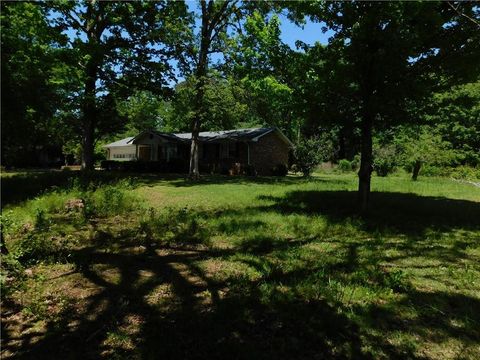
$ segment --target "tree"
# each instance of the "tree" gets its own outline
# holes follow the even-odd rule
[[[430,127],[417,128],[413,127],[402,131],[401,135],[397,136],[395,141],[400,147],[404,164],[412,170],[412,180],[417,181],[422,166],[426,164],[441,166],[450,165],[456,160],[457,154],[451,148],[451,144],[443,140],[440,134]]]
[[[475,166],[480,166],[480,81],[473,82],[454,86],[445,91],[432,94],[427,109],[424,109],[425,123],[437,126],[439,136],[444,140],[451,144],[453,150],[457,153],[459,162],[466,165]]]
[[[204,93],[205,119],[201,127],[207,130],[216,130],[231,129],[240,126],[249,119],[250,115],[245,101],[246,91],[242,86],[231,78],[224,79],[220,74],[214,71],[210,71],[207,77],[204,87]],[[166,124],[170,131],[187,131],[191,130],[191,125],[196,115],[195,108],[195,104],[190,100],[195,97],[196,83],[193,78],[189,78],[175,86],[175,94],[172,99],[171,104],[172,110]]]
[[[220,51],[225,48],[228,35],[228,29],[231,24],[231,20],[234,15],[239,16],[240,9],[237,5],[239,1],[228,1],[200,0],[200,24],[198,33],[181,45],[184,55],[180,60],[180,67],[183,73],[195,83],[195,88],[193,101],[194,109],[194,113],[191,124],[191,129],[192,135],[190,157],[189,174],[192,179],[197,179],[199,175],[198,159],[199,135],[200,130],[207,118],[206,114],[205,89],[208,79],[209,66],[211,59],[210,55]]]
[[[272,7],[267,4],[263,3],[254,9],[245,19],[242,31],[232,40],[232,45],[226,55],[227,59],[226,63],[229,67],[226,71],[241,83],[246,91],[246,101],[255,123],[264,126],[274,126],[279,128],[290,138],[297,138],[300,128],[299,113],[303,112],[298,110],[304,105],[296,90],[301,86],[302,79],[297,76],[303,70],[298,66],[299,54],[291,50],[289,46],[281,41],[280,19]]]
[[[299,139],[295,145],[294,150],[295,165],[302,174],[306,177],[310,175],[314,168],[324,161],[326,161],[332,156],[333,148],[331,138],[331,134],[324,133],[320,136]]]
[[[335,2],[313,3],[303,2],[299,4],[289,5],[293,18],[308,15],[315,21],[326,23],[325,30],[329,29],[335,31],[327,46],[339,54],[339,58],[344,59],[347,68],[346,75],[342,81],[353,85],[352,97],[358,104],[359,125],[361,136],[361,160],[358,191],[360,208],[363,212],[368,210],[373,159],[372,152],[372,140],[374,129],[379,130],[387,129],[396,123],[402,123],[409,119],[415,121],[415,117],[409,117],[408,110],[411,106],[411,102],[420,101],[438,85],[438,77],[434,77],[434,64],[440,67],[449,81],[458,81],[469,74],[453,71],[459,62],[452,59],[456,48],[461,56],[462,61],[472,58],[473,53],[478,55],[478,46],[475,40],[479,36],[475,25],[465,23],[465,19],[446,4],[438,3],[391,2],[385,3],[361,2]],[[469,13],[475,12],[473,4],[457,5]],[[452,43],[452,35],[456,41]]]
[[[54,145],[59,143],[54,124],[54,117],[56,109],[61,102],[58,86],[50,80],[55,69],[58,65],[60,52],[57,45],[63,40],[59,35],[50,31],[48,27],[43,9],[36,4],[25,2],[1,2],[1,71],[2,75],[1,88],[1,153],[3,165],[29,165],[37,151],[36,147],[47,144]]]
[[[149,91],[138,91],[119,104],[119,113],[127,118],[126,133],[129,135],[135,135],[142,131],[149,129],[160,129],[163,124],[162,113],[161,113],[164,103],[162,99]]]
[[[78,73],[76,94],[80,112],[76,114],[80,119],[82,139],[82,169],[94,169],[94,145],[101,133],[102,128],[109,132],[118,125],[116,104],[119,97],[126,97],[133,89],[144,88],[159,92],[166,88],[168,76],[172,75],[171,68],[167,61],[173,53],[170,44],[175,40],[174,31],[177,35],[183,32],[182,24],[185,14],[185,4],[174,2],[111,2],[90,0],[80,2],[58,1],[44,4],[49,10],[48,18],[52,28],[63,31],[68,36],[68,44],[65,49],[69,56],[70,72]],[[59,78],[59,83],[65,79]],[[104,116],[108,112],[111,116]]]

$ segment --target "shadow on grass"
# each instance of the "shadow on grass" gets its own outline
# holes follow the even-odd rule
[[[30,335],[25,334],[17,358],[85,358],[94,359],[113,356],[124,358],[132,357],[146,359],[160,358],[169,359],[251,359],[294,358],[299,359],[322,358],[362,358],[357,328],[350,320],[324,301],[302,302],[280,297],[274,302],[262,302],[257,283],[243,284],[242,288],[225,293],[221,291],[225,285],[209,279],[194,263],[206,256],[205,252],[188,249],[183,251],[178,248],[175,254],[160,255],[152,249],[138,255],[100,253],[90,248],[77,253],[74,257],[83,259],[80,270],[87,279],[102,290],[90,297],[81,313],[74,313],[70,309],[61,314],[60,321],[50,323],[45,337],[36,344],[29,344]],[[138,331],[129,336],[135,346],[109,348],[105,341],[122,327],[128,327],[132,317],[140,324]],[[172,302],[164,305],[148,301],[149,294],[163,284],[169,284],[172,292]],[[111,282],[94,269],[99,265],[117,269],[121,275],[118,282]],[[151,276],[141,278],[145,271],[150,272]],[[216,252],[214,256],[226,256],[223,252]],[[76,326],[69,325],[76,322]]]
[[[203,260],[222,260],[237,254],[256,256],[255,260],[239,257],[239,261],[262,272],[264,259],[273,266],[282,260],[283,253],[270,253],[293,250],[310,242],[314,238],[301,238],[283,242],[269,234],[258,234],[246,238],[237,249],[212,249],[200,245],[157,248],[156,239],[147,239],[141,248],[126,234],[121,239],[107,234],[98,245],[73,252],[72,260],[80,273],[96,290],[74,311],[69,307],[47,325],[47,332],[37,343],[32,342],[32,332],[10,340],[10,350],[22,359],[82,358],[201,359],[371,359],[379,355],[391,359],[422,359],[413,346],[392,343],[391,333],[411,334],[438,343],[454,338],[473,348],[480,339],[480,300],[471,296],[440,291],[425,292],[409,287],[402,289],[393,303],[376,302],[349,308],[329,298],[330,284],[346,282],[352,273],[364,271],[365,263],[360,257],[362,244],[339,243],[337,259],[289,270],[275,268],[256,281],[240,276],[219,281],[197,264]],[[474,202],[391,193],[376,193],[371,196],[375,207],[368,217],[359,220],[359,226],[369,230],[399,233],[414,241],[403,250],[417,251],[421,249],[415,242],[430,227],[447,231],[455,229],[479,230],[480,204]],[[261,197],[268,205],[223,212],[223,216],[240,218],[266,212],[313,214],[323,214],[331,224],[342,224],[345,220],[356,217],[354,207],[356,196],[354,192],[294,191],[281,198],[266,196]],[[325,271],[317,283],[319,295],[307,299],[296,292],[298,284],[319,270]],[[245,231],[265,225],[260,219],[220,225],[220,230],[228,233]],[[457,257],[468,244],[459,243],[452,248],[443,248],[442,252],[432,252],[439,261],[445,256]],[[205,245],[218,229],[209,228],[197,242]],[[102,246],[116,242],[122,244],[114,254]],[[113,280],[105,269],[119,274]],[[369,254],[372,265],[378,259]],[[347,316],[352,310],[356,316]]]
[[[357,208],[357,193],[352,191],[292,191],[281,197],[269,196],[261,196],[259,199],[273,203],[256,209],[256,211],[275,211],[284,214],[289,214],[293,213],[311,215],[321,215],[326,216],[330,223],[340,223],[347,219],[359,219],[361,225],[365,231],[388,231],[408,235],[421,235],[428,229],[433,229],[445,231],[455,229],[480,230],[480,203],[471,201],[450,199],[438,197],[429,197],[412,194],[387,192],[372,192],[371,197],[371,209],[368,215],[359,218]]]
[[[290,185],[306,183],[323,183],[327,182],[344,183],[348,183],[347,180],[334,179],[336,180],[318,177],[309,177],[307,178],[295,176],[286,176],[282,177],[278,176],[259,176],[257,177],[241,176],[211,175],[206,176],[202,176],[199,180],[193,181],[185,177],[173,182],[172,185],[179,187],[193,187],[201,185],[233,184],[247,185],[250,184],[273,185]]]

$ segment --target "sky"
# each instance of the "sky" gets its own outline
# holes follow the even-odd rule
[[[296,25],[292,22],[284,15],[279,16],[281,23],[281,40],[285,43],[289,45],[292,49],[296,49],[295,43],[298,39],[308,45],[312,45],[317,41],[324,45],[328,43],[329,38],[334,33],[330,31],[324,34],[321,29],[323,23],[314,23],[308,20],[307,20],[305,25],[301,27]],[[187,0],[186,2],[189,10],[198,13],[198,1],[192,0]],[[197,27],[200,23],[197,19]]]
[[[315,42],[319,42],[324,45],[328,44],[328,39],[333,35],[333,31],[328,31],[324,34],[321,29],[323,24],[321,23],[315,23],[307,20],[306,24],[300,27],[291,22],[283,15],[280,16],[281,26],[281,40],[285,43],[289,45],[292,49],[296,49],[295,44],[296,41],[299,40],[309,45],[313,45]]]

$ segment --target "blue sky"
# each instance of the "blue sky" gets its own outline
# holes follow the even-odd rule
[[[285,15],[280,15],[281,27],[281,40],[285,43],[289,45],[292,49],[296,49],[295,42],[299,40],[309,45],[313,45],[317,41],[323,44],[327,44],[330,36],[334,33],[330,31],[324,34],[321,29],[323,23],[314,23],[308,20],[307,19],[306,24],[300,27],[291,22]],[[190,11],[199,12],[198,5],[198,1],[192,0],[186,1]],[[201,24],[197,19],[197,27]]]
[[[289,21],[284,15],[280,16],[281,24],[281,40],[292,48],[295,49],[295,42],[299,40],[309,45],[313,45],[315,42],[319,42],[324,45],[328,43],[328,39],[333,35],[333,31],[328,31],[324,34],[321,29],[323,24],[321,23],[314,23],[308,20],[304,26],[300,27]]]

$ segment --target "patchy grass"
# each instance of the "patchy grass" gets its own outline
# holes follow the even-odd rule
[[[6,358],[73,358],[80,352],[84,358],[255,358],[475,359],[480,358],[480,190],[473,186],[439,178],[422,178],[412,183],[406,175],[373,179],[372,210],[365,218],[356,214],[356,178],[351,174],[318,174],[309,180],[297,177],[248,179],[209,176],[194,184],[182,178],[143,176],[131,181],[103,174],[101,182],[92,178],[53,189],[22,202],[6,204],[2,215],[10,254],[3,257],[2,355]],[[78,198],[84,199],[84,208],[65,210],[65,203]]]

